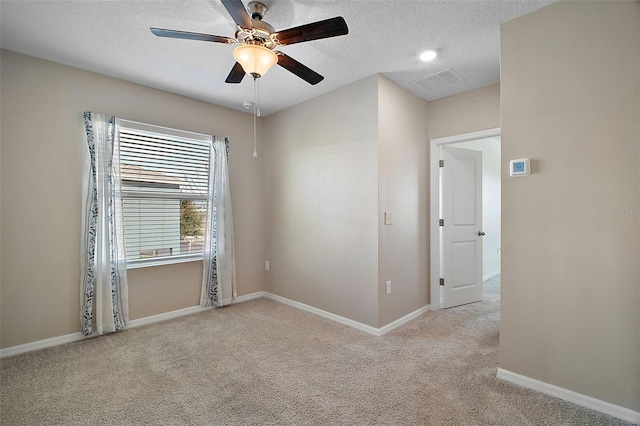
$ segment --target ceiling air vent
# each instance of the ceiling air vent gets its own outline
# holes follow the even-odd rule
[[[414,81],[414,83],[422,87],[428,91],[428,92],[432,92],[441,89],[446,88],[464,81],[466,80],[460,76],[450,69],[447,69],[431,75]]]

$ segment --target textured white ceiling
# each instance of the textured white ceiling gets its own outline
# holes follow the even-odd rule
[[[260,102],[263,116],[270,114],[377,73],[381,74],[426,100],[433,100],[499,82],[499,24],[550,4],[555,0],[447,1],[414,1],[263,0],[269,9],[263,19],[278,30],[343,15],[349,27],[349,35],[286,46],[280,50],[324,76],[325,80],[313,87],[281,67],[275,66],[260,80]],[[235,61],[232,57],[233,46],[207,42],[161,38],[152,35],[148,28],[156,27],[233,37],[235,24],[219,0],[73,1],[2,0],[0,4],[0,41],[3,48],[244,111],[241,103],[253,100],[253,83],[251,77],[236,85],[223,83]],[[413,81],[449,68],[466,81],[431,93]],[[432,62],[422,64],[416,56],[425,48],[437,48],[440,56]]]

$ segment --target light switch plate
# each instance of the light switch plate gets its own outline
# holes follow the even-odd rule
[[[391,225],[392,223],[392,212],[384,212],[384,221],[385,225]]]

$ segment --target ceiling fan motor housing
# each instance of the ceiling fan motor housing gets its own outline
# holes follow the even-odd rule
[[[253,29],[247,29],[239,28],[235,35],[236,38],[239,43],[248,43],[252,41],[258,42],[263,46],[272,49],[276,46],[271,37],[271,34],[275,32],[274,28],[266,22],[252,18],[253,25]]]
[[[235,35],[238,42],[242,43],[259,44],[270,49],[276,47],[271,38],[271,34],[275,32],[274,28],[266,22],[262,21],[267,8],[263,3],[254,1],[247,4],[247,8],[250,15],[253,26],[252,29],[239,28]]]
[[[267,10],[267,8],[264,4],[260,2],[253,1],[248,3],[248,11],[253,21],[254,20],[262,20]]]

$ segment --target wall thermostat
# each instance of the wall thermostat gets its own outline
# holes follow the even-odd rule
[[[530,161],[529,158],[510,160],[510,176],[514,177],[523,176],[528,176],[530,173]]]

